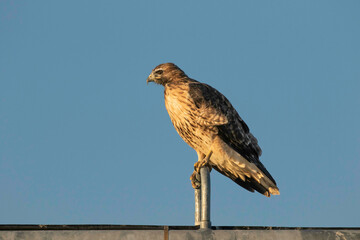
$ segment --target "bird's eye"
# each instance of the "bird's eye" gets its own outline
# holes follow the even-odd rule
[[[158,70],[154,72],[156,73],[154,74],[159,74],[159,75],[163,73],[163,70]]]

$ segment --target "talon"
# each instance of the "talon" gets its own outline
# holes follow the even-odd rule
[[[192,175],[190,177],[191,183],[193,188],[195,189],[199,189],[201,186],[201,182],[200,178],[201,179],[199,174],[195,171],[194,171]]]

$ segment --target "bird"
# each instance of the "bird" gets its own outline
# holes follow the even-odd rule
[[[195,80],[187,76],[183,70],[173,63],[164,63],[155,67],[146,80],[147,83],[152,82],[164,86],[164,92],[165,106],[170,117],[172,123],[178,133],[185,142],[197,152],[198,160],[194,165],[194,170],[190,178],[193,188],[199,188],[199,183],[197,177],[200,172],[200,168],[206,166],[219,172],[250,192],[256,191],[268,197],[280,194],[279,190],[274,179],[259,159],[262,153],[257,140],[250,131],[248,126],[241,118],[236,110],[225,96],[217,90],[209,85]]]

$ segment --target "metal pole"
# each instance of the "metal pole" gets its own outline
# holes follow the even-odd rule
[[[201,181],[200,174],[194,172],[195,174],[195,179],[193,179],[191,180],[196,182],[197,189],[196,187],[194,190],[195,200],[195,226],[199,226],[201,221]]]
[[[210,215],[210,175],[209,168],[207,167],[203,167],[200,169],[201,183],[201,217],[200,228],[203,229],[207,229],[211,228]]]
[[[197,188],[199,189],[194,189],[195,197],[195,226],[199,226],[201,221],[201,210],[200,212],[201,206],[201,188]]]

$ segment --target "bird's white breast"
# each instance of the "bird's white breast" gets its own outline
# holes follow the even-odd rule
[[[210,131],[206,131],[202,125],[197,121],[196,115],[198,110],[196,106],[187,91],[186,87],[181,88],[179,87],[175,89],[168,88],[165,92],[165,105],[168,112],[171,120],[174,126],[178,133],[183,139],[187,143],[198,152],[203,152],[205,155],[209,149],[211,145],[212,137]]]

